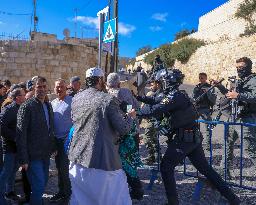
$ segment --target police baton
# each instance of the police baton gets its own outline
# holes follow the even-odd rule
[[[222,83],[225,79],[223,78],[217,82],[213,85],[204,93],[194,100],[194,103],[196,103],[200,101],[202,97],[203,98],[206,94],[207,96],[207,92],[208,93],[215,88],[218,84]]]

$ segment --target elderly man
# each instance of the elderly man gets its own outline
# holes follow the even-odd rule
[[[31,185],[31,190],[30,205],[43,205],[42,197],[48,180],[49,166],[51,153],[53,153],[55,146],[55,142],[53,126],[53,112],[51,104],[46,100],[47,92],[47,82],[45,78],[41,77],[34,78],[35,86],[35,96],[29,99],[24,103],[21,106],[18,112],[17,121],[17,147],[19,160],[21,165],[23,169],[27,170],[28,179]]]
[[[137,123],[134,123],[134,127],[132,131],[126,136],[124,136],[125,139],[121,142],[119,150],[120,155],[122,163],[123,170],[124,170],[127,176],[128,183],[130,187],[130,194],[131,198],[136,199],[142,199],[144,193],[142,185],[139,177],[137,171],[138,166],[139,167],[143,165],[140,159],[139,152],[139,124],[137,119]],[[107,78],[108,92],[119,99],[121,104],[121,109],[126,113],[129,107],[129,106],[134,109],[139,109],[139,103],[132,94],[130,90],[126,88],[120,88],[120,76],[116,73],[110,73]]]
[[[53,108],[54,116],[54,128],[56,140],[57,148],[57,154],[55,158],[55,161],[58,172],[58,184],[59,192],[54,195],[50,200],[51,202],[68,201],[70,197],[71,193],[71,185],[69,177],[69,161],[67,155],[64,151],[64,143],[67,138],[69,131],[72,126],[71,113],[71,107],[72,97],[66,94],[67,88],[65,81],[62,79],[58,79],[55,83],[54,91],[57,96],[57,98],[51,102]]]
[[[70,90],[69,95],[73,97],[80,91],[81,87],[81,81],[79,77],[78,76],[74,76],[70,78]]]
[[[119,137],[128,133],[132,129],[133,119],[137,116],[134,110],[130,111],[126,116],[124,116],[115,97],[106,93],[102,92],[105,87],[103,70],[99,68],[91,68],[86,71],[86,83],[89,88],[74,96],[72,104],[72,119],[75,127],[73,138],[69,147],[69,158],[71,162],[70,167],[70,176],[72,187],[72,195],[70,205],[82,205],[86,204],[95,205],[131,205],[132,203],[130,198],[126,176],[122,168],[120,157],[118,152],[119,146],[118,147]]]

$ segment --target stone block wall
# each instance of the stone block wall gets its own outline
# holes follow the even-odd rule
[[[68,80],[72,76],[76,75],[81,77],[81,79],[85,79],[85,73],[88,68],[96,66],[98,59],[98,50],[95,46],[79,45],[68,44],[64,41],[56,41],[58,42],[40,41],[0,41],[0,80],[10,79],[14,83],[23,82],[29,79],[33,76],[40,75],[46,77],[49,83],[50,88],[53,88],[55,79],[61,78]],[[101,65],[105,66],[105,56]]]
[[[245,56],[251,58],[253,62],[253,71],[256,72],[256,35],[248,37],[239,37],[235,39],[218,42],[209,44],[205,46],[201,47],[194,53],[186,64],[182,64],[176,60],[175,66],[183,71],[186,77],[185,79],[186,83],[195,84],[198,82],[198,74],[201,72],[206,72],[210,78],[215,79],[225,78],[226,80],[228,76],[232,76],[236,75],[235,61],[239,58]]]
[[[230,0],[215,9],[200,17],[199,21],[198,32],[194,33],[188,37],[199,39],[202,39],[208,41],[216,41],[228,39],[233,39],[239,37],[240,34],[244,33],[245,27],[249,24],[242,19],[236,19],[235,14],[240,4],[244,2],[246,0]]]

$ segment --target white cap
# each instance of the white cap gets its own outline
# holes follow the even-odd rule
[[[95,67],[88,69],[86,72],[86,78],[91,77],[103,77],[104,75],[104,73],[102,69],[100,68]]]

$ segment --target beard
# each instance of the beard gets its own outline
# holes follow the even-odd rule
[[[35,93],[35,96],[40,99],[44,99],[46,96],[46,92],[44,91],[39,91]]]
[[[242,68],[238,70],[237,69],[238,77],[242,79],[245,78],[251,74],[251,69],[247,68],[249,67],[246,67]]]

